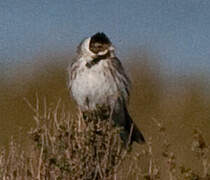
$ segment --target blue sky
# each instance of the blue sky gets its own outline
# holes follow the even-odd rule
[[[29,63],[35,57],[51,51],[56,51],[62,53],[66,53],[72,51],[83,38],[93,34],[98,31],[102,31],[108,34],[117,48],[117,53],[122,57],[126,57],[128,52],[127,49],[138,49],[146,46],[156,56],[161,57],[161,64],[166,72],[171,73],[188,72],[192,71],[201,72],[210,72],[210,0],[121,0],[116,1],[112,0],[90,0],[86,1],[82,0],[7,0],[0,0],[0,64],[8,65],[7,67],[20,63]]]

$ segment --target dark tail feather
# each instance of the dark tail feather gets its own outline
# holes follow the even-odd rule
[[[133,130],[131,138],[131,144],[132,142],[132,141],[136,141],[138,143],[145,143],[145,140],[143,135],[140,130],[139,130],[135,124],[133,124],[134,126],[133,125]]]
[[[125,108],[125,114],[126,126],[125,128],[126,130],[129,134],[129,136],[131,132],[132,133],[131,136],[130,140],[130,144],[132,144],[134,140],[135,141],[138,143],[144,143],[145,141],[143,134],[141,132],[136,125],[132,120],[128,112],[126,106]]]

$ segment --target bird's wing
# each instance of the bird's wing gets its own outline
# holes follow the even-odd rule
[[[123,92],[123,93],[126,97],[126,99],[124,100],[128,101],[130,93],[131,86],[131,82],[126,73],[125,72],[125,71],[120,61],[117,57],[113,57],[110,62],[111,64],[110,68],[113,77],[118,85],[119,90]]]

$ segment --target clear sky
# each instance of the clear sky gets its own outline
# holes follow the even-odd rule
[[[161,59],[166,71],[171,71],[177,73],[184,71],[188,72],[192,70],[200,72],[210,71],[210,0],[112,0],[16,0],[0,0],[0,64],[7,64],[7,66],[17,63],[23,63],[30,60],[34,57],[49,51],[66,52],[73,50],[83,38],[89,36],[98,31],[102,31],[108,34],[112,41],[118,49],[118,54],[122,57],[126,56],[127,49],[137,49],[146,46],[156,53]]]

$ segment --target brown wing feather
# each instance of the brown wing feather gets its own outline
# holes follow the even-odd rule
[[[114,57],[110,59],[109,64],[110,70],[114,79],[117,84],[120,91],[121,91],[125,90],[126,96],[127,94],[127,99],[125,99],[126,101],[127,102],[129,98],[131,86],[131,82],[127,75],[126,74],[124,69],[120,61],[117,57]],[[121,87],[120,88],[120,84],[122,84],[121,86],[123,85],[123,87]]]

